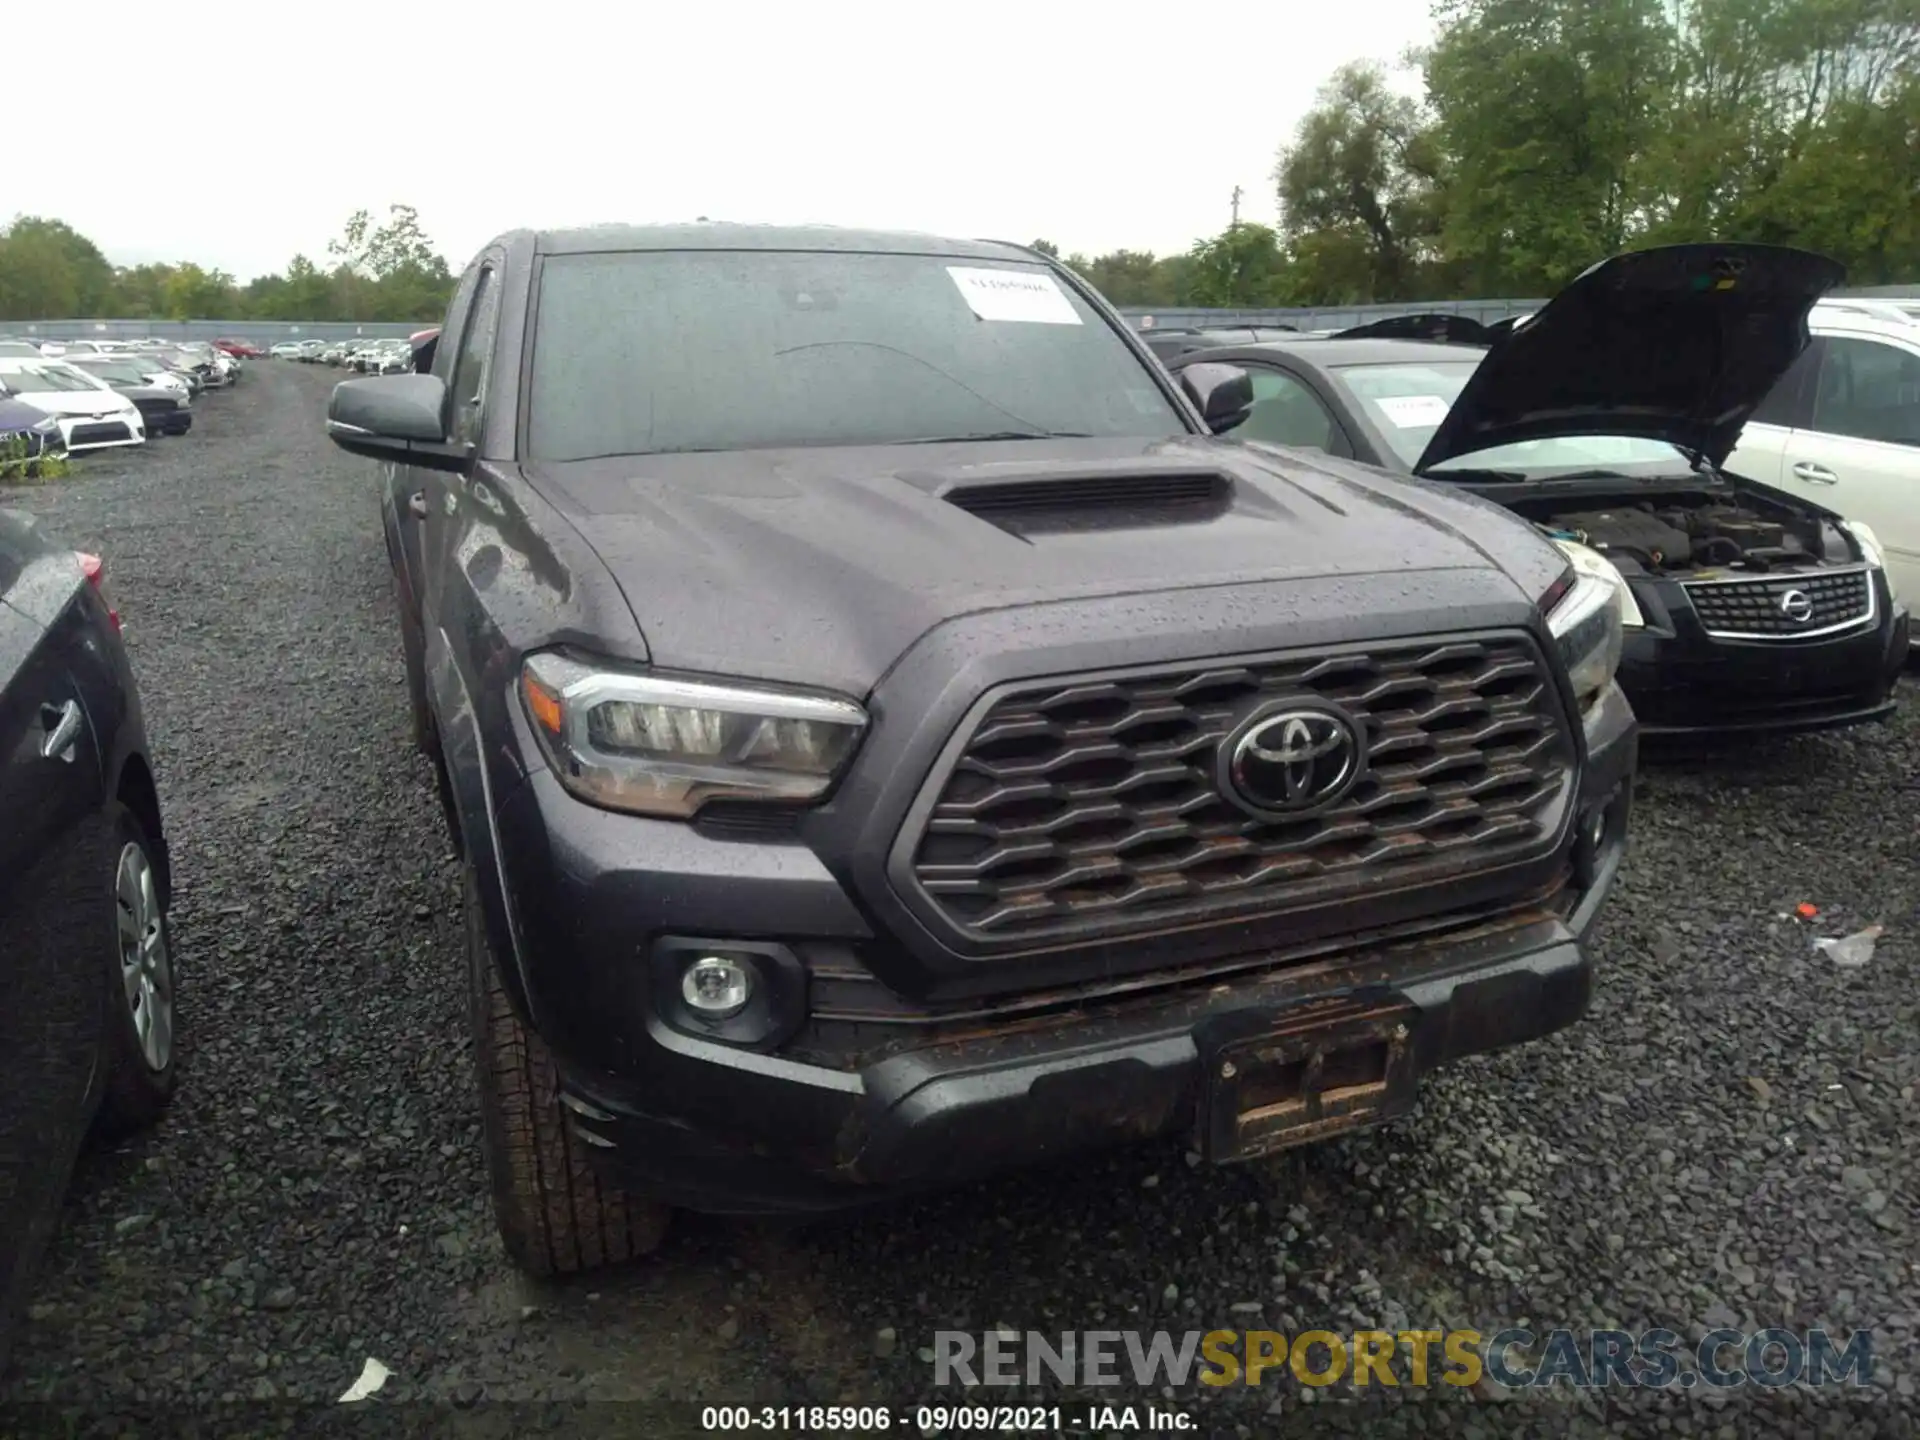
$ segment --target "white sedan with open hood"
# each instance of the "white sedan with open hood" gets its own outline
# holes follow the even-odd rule
[[[6,394],[43,410],[56,419],[69,453],[119,446],[144,444],[147,436],[139,409],[129,400],[75,367],[56,360],[0,356],[0,387]]]

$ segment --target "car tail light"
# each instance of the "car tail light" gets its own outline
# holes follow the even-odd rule
[[[111,624],[117,633],[122,629],[121,619],[106,583],[104,561],[98,556],[82,552],[76,552],[84,575],[106,606]]]

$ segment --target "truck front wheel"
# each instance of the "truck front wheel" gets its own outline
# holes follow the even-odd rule
[[[558,1076],[550,1053],[538,1035],[523,1024],[503,986],[480,907],[477,878],[470,861],[466,866],[465,907],[475,1062],[480,1092],[483,1140],[497,1224],[509,1257],[525,1272],[539,1277],[587,1271],[637,1258],[655,1250],[665,1236],[670,1208],[611,1186],[586,1163],[583,1144],[570,1132],[559,1098]]]

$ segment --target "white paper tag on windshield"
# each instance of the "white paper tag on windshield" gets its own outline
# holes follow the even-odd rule
[[[1380,396],[1374,402],[1392,423],[1401,428],[1437,427],[1446,417],[1450,409],[1449,401],[1440,396],[1434,395]]]
[[[947,270],[969,307],[981,320],[1076,325],[1083,323],[1070,301],[1051,276],[1043,272],[949,266]]]

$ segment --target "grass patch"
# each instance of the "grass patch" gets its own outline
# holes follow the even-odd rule
[[[10,436],[0,440],[0,484],[17,485],[41,483],[67,477],[72,473],[70,463],[65,456],[54,455],[30,456],[26,438],[19,436]]]

